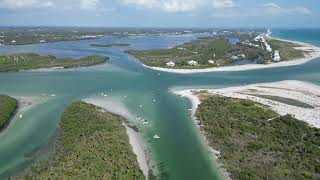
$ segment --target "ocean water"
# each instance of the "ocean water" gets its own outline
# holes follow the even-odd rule
[[[187,110],[192,106],[188,100],[174,95],[169,91],[173,88],[217,88],[247,84],[288,80],[300,80],[320,84],[320,59],[311,61],[303,65],[286,67],[234,72],[219,72],[192,74],[174,74],[156,71],[145,68],[133,58],[123,52],[127,49],[142,49],[171,47],[181,43],[190,41],[196,37],[190,35],[186,36],[153,36],[129,38],[104,38],[96,40],[74,41],[17,46],[6,46],[0,47],[0,54],[8,54],[22,52],[34,52],[46,55],[54,55],[60,57],[72,57],[77,58],[88,55],[105,55],[111,57],[111,61],[105,64],[88,68],[47,72],[34,72],[0,73],[0,94],[6,94],[14,96],[39,96],[44,93],[57,95],[44,103],[25,112],[22,119],[14,119],[7,129],[0,134],[0,179],[21,172],[35,161],[53,151],[54,138],[59,127],[59,119],[65,107],[74,101],[90,97],[97,97],[102,91],[117,101],[121,102],[133,117],[128,120],[133,124],[138,127],[151,161],[150,166],[156,175],[165,179],[180,179],[184,180],[193,179],[222,179],[220,173],[213,162],[208,147],[202,140],[199,132],[191,118],[191,113]],[[286,39],[303,41],[320,46],[320,29],[273,29],[273,36]],[[130,47],[89,47],[92,42],[130,42]],[[142,124],[135,120],[135,116],[140,116],[148,120],[149,124]],[[160,139],[156,141],[152,138],[155,134],[160,135]]]

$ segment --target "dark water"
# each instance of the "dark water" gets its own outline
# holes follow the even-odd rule
[[[45,72],[0,73],[0,94],[6,94],[14,96],[39,96],[44,93],[57,95],[44,103],[25,112],[22,119],[15,118],[6,131],[0,134],[0,173],[2,177],[14,174],[22,170],[41,155],[47,155],[42,151],[45,145],[53,144],[52,138],[57,130],[60,116],[66,106],[74,101],[89,97],[99,97],[100,92],[104,92],[117,101],[122,102],[133,116],[142,116],[150,122],[146,125],[141,124],[133,118],[128,120],[141,129],[141,135],[149,153],[151,161],[150,165],[155,174],[169,179],[220,179],[220,175],[212,160],[207,146],[203,143],[187,109],[190,108],[190,103],[185,99],[175,96],[169,90],[175,88],[197,87],[202,88],[213,88],[255,83],[269,82],[285,80],[300,80],[320,84],[320,61],[316,60],[297,66],[265,69],[236,72],[223,72],[203,73],[188,75],[164,73],[144,68],[132,58],[123,52],[126,49],[164,48],[173,46],[194,39],[192,35],[187,36],[172,36],[166,37],[154,36],[130,38],[107,38],[96,40],[62,42],[21,46],[0,47],[0,53],[5,54],[24,52],[33,52],[54,55],[61,57],[80,57],[93,54],[110,56],[111,60],[109,63],[93,67],[74,70],[68,70]],[[303,30],[275,30],[275,36],[295,40],[295,39],[320,45],[320,36],[313,36]],[[127,42],[132,45],[128,47],[115,47],[107,48],[89,47],[90,44],[99,42]],[[162,138],[156,141],[152,138],[156,133]]]

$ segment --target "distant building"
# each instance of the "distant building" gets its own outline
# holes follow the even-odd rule
[[[184,33],[189,34],[193,33],[193,31],[184,31]]]
[[[275,62],[279,62],[281,59],[279,51],[275,51],[273,58],[273,59]]]
[[[238,57],[243,59],[246,58],[245,54],[242,54],[238,55]]]
[[[269,45],[266,43],[265,42],[266,49],[268,52],[272,52],[272,48],[269,46],[271,45]]]
[[[186,48],[180,47],[177,48],[180,50],[186,50]]]
[[[198,65],[198,62],[197,62],[193,60],[189,61],[188,60],[188,64],[192,66],[194,66]]]
[[[166,66],[170,67],[174,67],[175,65],[175,63],[171,61],[169,62],[168,63],[167,61]]]
[[[233,60],[237,60],[239,58],[236,56],[231,56],[232,61]]]
[[[213,60],[208,60],[208,63],[211,64],[215,64],[215,61]]]

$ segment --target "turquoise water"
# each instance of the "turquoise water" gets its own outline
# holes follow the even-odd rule
[[[123,52],[126,49],[164,48],[173,46],[194,39],[192,35],[186,36],[169,36],[165,37],[153,36],[130,38],[105,38],[97,40],[75,41],[19,46],[0,47],[0,54],[7,54],[21,52],[33,52],[54,55],[61,57],[72,57],[76,58],[93,54],[110,56],[111,60],[109,63],[93,67],[74,70],[43,72],[0,73],[0,94],[6,94],[14,96],[39,96],[43,93],[58,95],[43,104],[34,107],[25,113],[22,119],[13,120],[8,129],[0,134],[0,173],[1,177],[9,176],[23,170],[35,160],[51,151],[59,121],[59,118],[65,107],[74,101],[89,97],[93,97],[103,92],[123,103],[130,113],[134,116],[141,116],[149,121],[148,125],[139,124],[134,118],[129,121],[139,128],[151,160],[151,167],[155,174],[167,179],[220,179],[219,172],[212,162],[208,148],[203,142],[191,118],[188,109],[192,105],[185,99],[174,95],[170,92],[171,88],[205,87],[212,88],[242,85],[246,84],[287,80],[300,80],[320,84],[320,61],[316,60],[297,66],[234,72],[223,72],[203,73],[188,75],[173,74],[155,71],[147,69]],[[320,46],[319,30],[303,30],[274,30],[274,36],[294,40],[299,40],[312,43]],[[129,42],[131,47],[118,47],[104,48],[90,47],[90,43],[105,42],[115,42]],[[157,134],[162,138],[156,142],[152,137]]]

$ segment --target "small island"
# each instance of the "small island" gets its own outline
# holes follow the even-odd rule
[[[122,118],[107,112],[93,105],[79,101],[71,104],[62,115],[60,125],[60,129],[56,146],[56,151],[49,160],[39,162],[30,168],[22,175],[12,179],[33,179],[35,176],[38,179],[146,179],[140,167],[129,143],[129,139],[126,133],[126,129],[122,124]]]
[[[92,44],[89,46],[100,47],[106,47],[121,46],[130,46],[130,44],[128,43],[118,43],[114,42],[116,43],[100,43]]]
[[[41,56],[38,54],[30,53],[26,53],[26,54],[4,55],[0,56],[0,72],[12,72],[24,70],[29,70],[47,68],[70,68],[85,67],[92,66],[104,63],[108,60],[109,60],[109,57],[96,56],[92,56],[84,57],[79,59],[65,58],[57,58],[53,56]]]
[[[314,47],[297,43],[270,38],[269,34],[263,33],[261,34],[239,34],[231,36],[224,35],[211,37],[203,37],[193,41],[167,49],[135,50],[131,50],[125,51],[129,54],[141,61],[144,65],[153,69],[174,72],[181,72],[184,70],[191,72],[191,70],[215,70],[230,67],[244,67],[253,66],[266,67],[269,65],[283,64],[293,60],[303,60],[310,57],[310,52],[317,51],[317,56],[319,56],[319,52]]]
[[[17,100],[11,97],[4,95],[0,95],[0,131],[2,130],[8,125],[10,120],[15,113],[18,106],[18,104]]]

